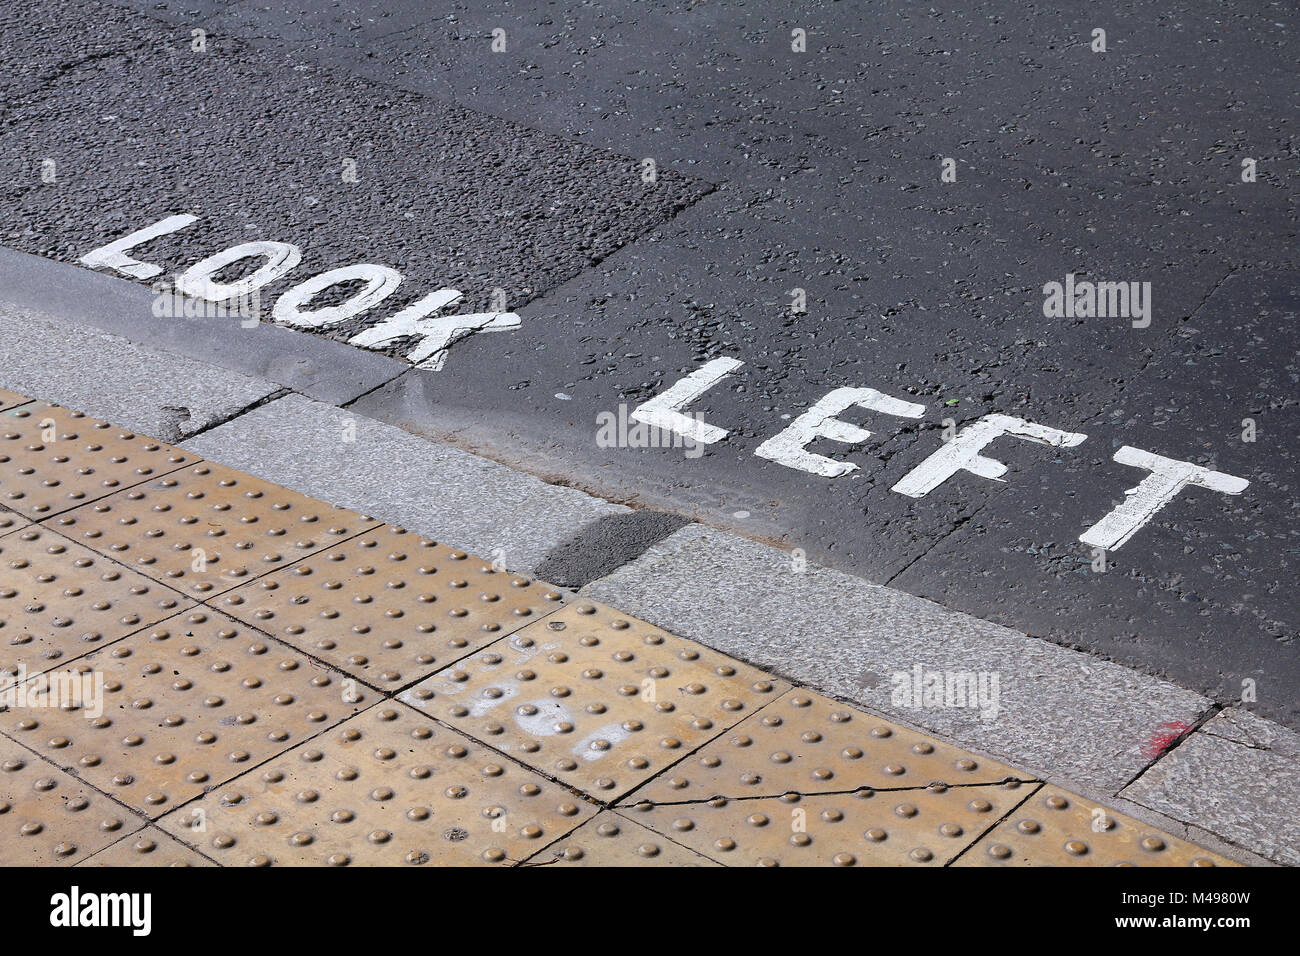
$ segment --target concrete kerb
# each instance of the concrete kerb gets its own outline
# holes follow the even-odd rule
[[[589,523],[631,511],[570,488],[557,486],[464,451],[422,439],[400,429],[297,395],[286,395],[184,443],[186,449],[220,463],[236,467],[295,490],[360,512],[481,555],[517,572],[532,574],[555,548]]]

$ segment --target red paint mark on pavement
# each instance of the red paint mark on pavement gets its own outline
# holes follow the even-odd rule
[[[1191,725],[1181,721],[1173,721],[1162,724],[1143,745],[1143,753],[1150,758],[1156,758],[1166,752],[1178,738],[1192,729]]]

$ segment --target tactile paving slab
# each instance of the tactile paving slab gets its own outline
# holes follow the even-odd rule
[[[34,520],[47,518],[175,470],[200,459],[179,449],[82,414],[44,402],[35,402],[0,413],[0,503]]]
[[[541,771],[606,802],[617,798],[781,694],[790,686],[750,666],[601,605],[584,602],[570,605],[406,691],[401,699]]]
[[[645,800],[660,803],[706,800],[716,796],[740,798],[853,791],[860,788],[886,789],[919,788],[937,782],[956,785],[1000,783],[1008,779],[1031,780],[1032,776],[807,690],[793,690],[704,747],[683,764],[649,783],[626,802]]]
[[[0,538],[0,689],[73,660],[194,605],[191,599],[40,526],[31,526]]]
[[[428,675],[543,616],[562,605],[566,598],[553,587],[495,569],[488,561],[386,525],[328,549],[225,594],[216,602],[223,610],[381,689],[396,689]]]
[[[374,693],[222,614],[203,608],[182,614],[77,661],[69,671],[103,675],[102,707],[96,716],[94,702],[17,710],[0,718],[5,733],[126,804],[155,817],[316,734],[367,706]],[[49,675],[41,675],[29,681],[39,688]]]
[[[224,865],[507,865],[519,862],[593,816],[598,809],[580,797],[398,702],[380,703],[329,731],[163,818],[159,825]]]
[[[27,519],[15,512],[7,511],[0,509],[0,537],[4,536],[20,529],[30,526],[31,522]]]
[[[154,826],[146,825],[144,829],[124,838],[76,865],[85,867],[214,867],[215,863]]]
[[[860,790],[850,794],[786,795],[782,797],[738,800],[721,797],[702,803],[671,805],[640,804],[624,812],[644,824],[726,865],[801,866],[944,866],[1038,786],[1013,780],[1001,785],[951,787],[939,783],[919,790],[889,791]]]
[[[77,509],[56,519],[55,525],[65,534],[175,588],[203,598],[214,596],[376,526],[376,521],[220,465],[206,461]]]
[[[716,862],[677,844],[660,834],[607,809],[584,824],[573,833],[535,855],[522,865],[537,866],[557,864],[598,867],[668,866],[679,867],[716,866]]]
[[[0,753],[0,866],[73,865],[141,826],[141,821],[112,800],[10,741],[4,741]]]
[[[1108,809],[1067,791],[1051,786],[1043,788],[955,862],[955,866],[1236,866],[1241,865],[1128,816]]]
[[[0,388],[0,410],[4,410],[27,403],[31,401],[28,397],[4,388]]]

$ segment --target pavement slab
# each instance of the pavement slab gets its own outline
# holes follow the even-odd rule
[[[8,409],[18,405],[24,404],[31,400],[25,396],[11,390],[0,388],[0,411]]]
[[[508,574],[493,564],[390,526],[382,526],[220,596],[214,603],[225,612],[373,686],[389,691],[404,687],[561,608],[567,596],[547,584]]]
[[[5,570],[0,596],[0,686],[7,687],[48,670],[66,666],[137,631],[193,607],[194,601],[42,526],[30,526],[0,538],[0,558]]]
[[[799,690],[789,692],[698,751],[668,774],[628,796],[626,804],[703,802],[715,796],[755,799],[799,792],[806,795],[873,790],[918,789],[936,782],[953,786],[1000,784],[1012,779],[1033,784],[1033,778],[997,761],[975,759],[966,751],[818,695]]]
[[[22,529],[30,525],[30,521],[15,512],[5,511],[0,511],[0,537]]]
[[[1300,382],[1300,152],[1295,13],[1274,0],[1105,0],[1079,8],[970,0],[950,9],[899,1],[533,3],[503,0],[47,0],[0,6],[7,69],[0,78],[0,646],[0,862],[100,866],[1150,866],[1299,865],[1300,700],[1296,382]]]
[[[595,814],[596,808],[538,774],[403,705],[379,703],[322,736],[286,752],[274,760],[161,821],[164,829],[225,865],[510,865],[530,856],[539,842],[565,833]]]
[[[0,414],[0,464],[7,466],[0,478],[0,500],[5,507],[32,520],[44,520],[195,463],[197,456],[77,411],[42,401],[18,406]]]
[[[679,805],[641,804],[627,811],[637,820],[664,832],[710,858],[736,866],[945,866],[980,837],[986,828],[1016,807],[1036,786],[1013,781],[1008,784],[950,788],[941,783],[915,790],[881,792],[869,789],[832,795],[791,792],[781,797],[737,800],[723,796],[704,802]]]
[[[4,756],[0,766],[0,805],[5,809],[0,819],[0,859],[6,867],[48,866],[70,866],[86,860],[124,835],[141,828],[141,821],[123,807],[91,786],[53,766],[7,738],[2,743]]]
[[[401,695],[401,700],[603,801],[612,802],[778,696],[788,685],[741,663],[681,639],[601,605],[581,601],[556,612],[457,665],[436,674]]]
[[[1200,867],[1234,865],[1230,860],[1158,830],[1128,816],[1089,803],[1076,795],[1049,786],[1041,788],[981,840],[981,847],[962,856],[954,866],[1069,866],[1086,859],[1089,865],[1128,866],[1154,865]]]
[[[136,810],[155,818],[229,780],[292,745],[318,734],[373,702],[371,691],[339,687],[339,678],[252,629],[207,608],[187,611],[73,663],[66,672],[103,683],[99,694],[36,712],[19,708],[4,717],[3,732]],[[51,693],[54,676],[41,674],[16,691],[27,694]]]
[[[573,866],[624,867],[649,865],[683,867],[714,866],[719,864],[666,838],[661,834],[612,811],[605,810],[599,813],[573,832],[524,862],[522,866],[544,866],[559,863]]]
[[[368,517],[297,494],[270,482],[209,462],[201,462],[54,517],[54,529],[161,582],[195,596],[211,597],[377,526],[377,522]]]
[[[1282,865],[1300,866],[1300,823],[1293,811],[1294,795],[1300,785],[1300,735],[1241,708],[1228,708],[1211,719],[1122,791],[1120,795],[1175,819],[1207,829]]]
[[[118,841],[75,865],[89,867],[125,867],[145,865],[159,867],[211,867],[216,865],[212,861],[176,840],[153,825],[148,825],[139,831]]]

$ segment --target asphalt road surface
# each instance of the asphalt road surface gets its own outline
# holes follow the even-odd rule
[[[261,290],[267,301],[322,271],[367,262],[397,270],[403,282],[381,305],[309,332],[346,340],[444,287],[464,293],[455,309],[520,321],[454,339],[439,369],[414,367],[356,403],[358,411],[444,438],[603,496],[728,527],[835,566],[1052,641],[1089,650],[1299,726],[1297,446],[1297,186],[1300,179],[1300,21],[1287,4],[1260,2],[963,3],[960,10],[904,2],[702,3],[178,2],[1,4],[0,243],[65,262],[172,215],[196,221],[130,251],[167,277],[240,242],[294,243],[302,262]],[[605,447],[598,416],[629,412],[719,357],[743,362],[681,409],[726,433],[694,447]],[[1154,504],[1149,486],[1129,503],[1148,505],[1131,537],[1100,552],[1080,539],[1151,472],[1114,456],[1126,446],[1246,481],[1244,491],[1192,483]],[[987,415],[1008,416],[1083,438],[1047,444],[1004,434],[919,498],[895,487]],[[1047,286],[1123,282],[1128,308],[1052,312]],[[917,407],[910,415],[820,400],[842,388],[868,389]],[[312,307],[345,304],[363,285],[357,280],[325,290]],[[757,449],[817,407],[802,436]],[[378,344],[391,355],[408,355],[416,339],[400,335]]]

